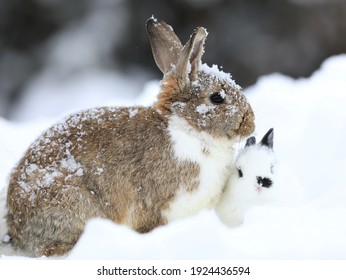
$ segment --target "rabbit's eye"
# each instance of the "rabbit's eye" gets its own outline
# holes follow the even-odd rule
[[[225,95],[220,93],[221,92],[215,92],[211,94],[210,99],[213,104],[222,104],[224,102],[225,98],[224,99]]]
[[[243,177],[243,173],[241,169],[239,168],[237,168],[238,174],[238,175],[240,178]]]

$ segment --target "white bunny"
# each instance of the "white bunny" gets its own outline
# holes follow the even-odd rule
[[[229,226],[237,226],[243,223],[244,215],[247,210],[253,206],[263,204],[272,200],[275,196],[275,190],[276,186],[274,184],[275,180],[274,173],[275,155],[273,149],[273,140],[274,132],[271,128],[265,135],[261,141],[256,146],[256,140],[254,136],[247,139],[245,147],[240,151],[234,165],[232,173],[223,195],[219,202],[215,208],[216,212],[223,223]]]
[[[228,74],[201,64],[207,32],[204,28],[197,28],[184,47],[171,27],[161,20],[150,18],[146,24],[156,64],[164,74],[157,102],[150,107],[97,108],[79,112],[54,125],[41,135],[29,148],[13,172],[8,189],[7,202],[8,213],[7,218],[9,233],[13,246],[33,256],[66,254],[74,245],[83,231],[86,222],[93,217],[107,218],[117,223],[126,225],[139,232],[147,232],[158,226],[196,213],[202,209],[211,208],[218,200],[227,179],[232,159],[232,145],[241,138],[249,136],[254,131],[254,114],[244,95]]]

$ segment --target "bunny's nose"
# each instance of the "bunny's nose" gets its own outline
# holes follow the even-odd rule
[[[247,109],[248,110],[244,113],[242,122],[240,125],[238,132],[241,136],[245,137],[249,136],[253,132],[255,128],[254,115],[253,111],[250,105],[248,103]]]
[[[272,186],[272,182],[273,183],[271,179],[265,177],[263,178],[258,176],[257,179],[258,186],[259,184],[262,187],[268,188]]]

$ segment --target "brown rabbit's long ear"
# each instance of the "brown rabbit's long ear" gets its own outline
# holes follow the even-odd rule
[[[204,43],[207,35],[207,31],[203,28],[199,26],[194,32],[186,44],[181,52],[175,71],[177,78],[182,80],[184,82],[189,81],[187,80],[193,81],[196,79],[196,75],[199,69],[199,66],[201,62],[201,58],[204,52]]]
[[[171,70],[178,60],[179,54],[183,47],[179,39],[174,32],[171,26],[167,24],[163,21],[152,17],[147,21],[146,26],[150,41],[155,61],[157,65],[164,75]]]

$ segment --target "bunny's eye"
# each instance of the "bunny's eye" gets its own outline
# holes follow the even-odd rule
[[[243,173],[241,169],[239,168],[237,168],[238,174],[238,175],[240,178],[243,177]]]
[[[220,92],[215,92],[211,94],[210,99],[212,103],[218,105],[216,104],[221,104],[223,103],[225,99],[225,95]]]

